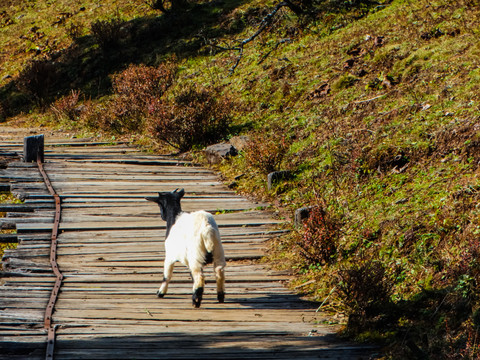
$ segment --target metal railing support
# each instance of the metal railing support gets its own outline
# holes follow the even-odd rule
[[[55,204],[55,216],[51,234],[50,257],[50,263],[54,274],[56,278],[45,312],[44,319],[44,327],[47,331],[47,341],[46,360],[53,360],[54,356],[55,338],[56,326],[53,322],[52,318],[55,306],[62,283],[63,279],[63,275],[60,270],[57,263],[57,239],[59,231],[59,226],[61,218],[61,199],[54,189],[48,176],[44,168],[44,135],[37,135],[24,138],[24,162],[32,162],[36,161],[39,170],[50,195],[54,198]]]
[[[44,134],[40,135],[36,135],[27,137],[24,138],[24,146],[23,150],[24,158],[24,162],[37,162],[38,157],[43,164],[44,160]]]

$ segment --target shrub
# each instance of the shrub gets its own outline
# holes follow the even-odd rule
[[[68,36],[71,40],[75,40],[80,38],[83,35],[84,31],[84,26],[80,24],[72,22],[66,27],[66,31]]]
[[[107,102],[104,110],[98,115],[98,125],[101,129],[120,134],[125,134],[131,132],[142,133],[145,117],[145,109],[137,106],[138,104],[134,102],[129,102],[127,98],[121,96],[112,99]]]
[[[91,31],[98,45],[104,50],[108,50],[116,47],[119,45],[121,37],[121,29],[125,22],[119,18],[115,18],[110,20],[98,20],[91,24]]]
[[[457,264],[448,269],[445,280],[449,281],[455,285],[455,290],[465,298],[473,302],[478,301],[479,297],[480,283],[480,240],[472,235],[472,237],[467,239],[462,245],[460,260]]]
[[[27,64],[25,68],[20,73],[17,82],[18,89],[31,97],[33,101],[37,102],[37,104],[43,107],[49,100],[51,91],[60,78],[60,74],[53,62],[46,60],[33,60]]]
[[[132,65],[122,72],[113,77],[113,88],[116,94],[125,99],[127,104],[131,104],[131,108],[137,108],[146,111],[149,104],[156,99],[160,98],[173,83],[175,78],[176,70],[172,63],[165,63],[155,67],[150,67],[143,65]]]
[[[188,1],[186,0],[151,0],[144,2],[149,6],[154,10],[159,10],[163,12],[163,13],[167,13],[173,11],[177,11],[183,9],[188,5]]]
[[[358,80],[359,79],[355,76],[350,74],[346,74],[342,76],[332,85],[333,89],[338,90],[340,90],[348,88],[354,85]]]
[[[0,123],[6,121],[7,115],[7,114],[4,108],[0,102]]]
[[[96,130],[104,128],[105,117],[109,115],[109,113],[107,110],[107,106],[95,104],[88,100],[85,104],[85,109],[81,112],[80,116],[80,120],[83,126],[87,128]]]
[[[340,222],[328,215],[323,206],[317,206],[311,209],[309,217],[304,221],[301,236],[296,243],[302,255],[307,261],[310,264],[328,264],[334,262],[336,258],[340,226]]]
[[[89,127],[99,128],[121,134],[131,132],[142,132],[146,118],[148,118],[151,105],[159,102],[161,98],[174,81],[176,73],[174,63],[165,63],[155,67],[151,67],[143,65],[132,65],[120,73],[113,76],[113,89],[116,96],[110,101],[106,103],[104,109],[98,112],[94,111],[87,121]]]
[[[53,112],[57,120],[65,119],[74,121],[77,120],[78,114],[78,103],[81,92],[78,90],[76,91],[72,89],[70,94],[61,98],[57,100],[51,105],[51,109]]]
[[[387,305],[391,303],[390,298],[393,288],[393,281],[386,276],[386,272],[384,267],[381,263],[368,260],[358,264],[354,264],[349,268],[341,269],[338,273],[338,280],[337,291],[349,317],[348,324],[348,329],[360,329],[364,327],[375,317],[381,314]]]
[[[140,134],[140,126],[143,122],[143,118],[140,113],[133,113],[126,110],[121,99],[115,98],[101,104],[88,103],[82,111],[80,115],[81,122],[88,128],[94,130],[101,130],[118,134],[125,134],[136,131]]]
[[[291,144],[291,139],[287,138],[284,131],[280,129],[274,129],[270,135],[266,137],[265,133],[260,133],[253,135],[249,143],[245,149],[245,159],[247,166],[266,174],[278,170]]]
[[[155,100],[151,102],[149,109],[149,115],[151,126],[156,137],[181,151],[186,151],[195,146],[204,146],[219,141],[227,135],[231,120],[231,103],[229,99],[221,95],[216,91],[203,88],[197,89],[190,87],[185,89],[172,99],[168,101],[161,101]]]

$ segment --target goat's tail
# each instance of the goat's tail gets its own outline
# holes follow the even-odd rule
[[[213,262],[215,249],[219,246],[220,241],[220,235],[217,229],[211,226],[207,226],[202,233],[202,238],[204,247],[206,252],[204,256],[204,264],[208,264]]]
[[[202,237],[206,251],[211,253],[217,245],[217,244],[221,242],[220,237],[218,230],[211,226],[206,226],[202,234]]]
[[[218,227],[212,217],[209,222],[208,226],[205,226],[201,235],[206,252],[204,256],[204,263],[207,264],[214,262],[215,266],[225,266],[225,261],[223,248],[221,243],[221,239]]]

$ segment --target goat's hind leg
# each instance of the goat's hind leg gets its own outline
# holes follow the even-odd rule
[[[204,279],[203,267],[197,267],[192,269],[191,268],[191,272],[194,282],[193,288],[192,303],[195,308],[199,308],[201,304],[203,297],[205,280]]]
[[[173,273],[173,272],[175,261],[167,260],[165,260],[164,267],[164,276],[163,281],[157,293],[157,297],[163,298],[164,296],[167,292],[169,283],[171,280]]]
[[[224,272],[225,264],[224,262],[220,264],[215,263],[214,266],[215,274],[216,278],[217,292],[217,298],[219,303],[224,303],[225,299],[225,276]]]

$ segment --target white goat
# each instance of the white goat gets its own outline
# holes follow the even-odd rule
[[[216,277],[217,291],[217,298],[220,303],[224,302],[225,294],[224,281],[225,283],[224,270],[226,263],[218,227],[212,215],[204,211],[199,211],[188,213],[181,210],[180,200],[185,194],[184,189],[177,189],[172,192],[160,192],[157,197],[146,197],[145,199],[157,203],[160,208],[161,218],[167,222],[165,246],[164,276],[163,281],[157,293],[158,297],[162,297],[167,293],[168,285],[171,280],[175,262],[179,261],[190,269],[194,283],[192,299],[194,307],[199,308],[202,300],[205,283],[203,269],[204,265],[213,262]]]

